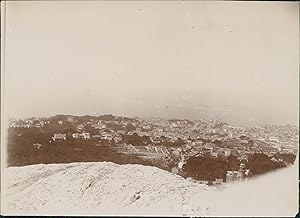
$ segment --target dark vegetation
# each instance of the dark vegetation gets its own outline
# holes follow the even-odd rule
[[[140,164],[159,167],[166,170],[170,170],[167,161],[163,163],[158,160],[143,159],[133,154],[125,154],[118,152],[115,147],[110,145],[106,140],[99,141],[99,139],[83,140],[70,138],[65,141],[54,141],[50,142],[52,135],[52,131],[46,132],[44,128],[10,128],[8,131],[8,161],[7,159],[8,166],[20,166],[44,163],[42,164],[59,163],[84,162],[93,162],[108,161],[120,164]],[[37,142],[42,146],[39,148],[34,147]],[[64,132],[68,132],[66,128]]]
[[[272,161],[266,154],[262,153],[255,153],[255,154],[250,156],[248,161],[246,164],[246,166],[250,169],[253,174],[253,175],[257,175],[265,173],[269,171],[275,170],[279,168],[285,167],[287,165],[282,161]],[[287,162],[293,163],[295,159],[293,160],[291,159]]]
[[[203,180],[212,181],[219,178],[225,180],[226,176],[226,172],[229,170],[234,171],[239,170],[240,163],[243,163],[236,157],[238,156],[230,155],[225,159],[217,158],[209,155],[204,155],[206,156],[191,157],[184,166],[184,177],[191,177],[198,180]],[[248,161],[242,161],[245,163],[246,169],[250,169],[251,175],[258,175],[274,170],[285,167],[289,164],[294,163],[295,159],[295,154],[277,154],[271,157],[263,153],[255,153],[249,156]],[[282,159],[282,161],[275,161],[271,160],[274,156],[278,159]]]
[[[229,168],[229,165],[227,161],[209,156],[207,155],[208,156],[192,157],[191,157],[183,167],[184,171],[184,175],[187,177],[191,177],[198,180],[204,180],[211,181],[216,179],[217,178],[223,178],[225,181],[226,172]]]
[[[147,145],[151,143],[150,137],[148,136],[140,136],[136,133],[132,134],[134,135],[122,135],[123,141],[127,144],[131,144],[135,146]]]

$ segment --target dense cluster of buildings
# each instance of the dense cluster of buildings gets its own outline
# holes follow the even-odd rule
[[[243,163],[241,163],[239,169],[240,170],[234,171],[227,171],[226,176],[226,182],[232,182],[239,181],[243,180],[243,179],[248,177],[250,173],[250,170],[249,169],[245,169],[245,164]]]
[[[297,127],[288,125],[284,126],[272,126],[245,128],[239,127],[235,127],[221,121],[207,120],[202,119],[194,121],[177,119],[169,120],[156,118],[150,119],[115,117],[108,119],[102,119],[97,117],[93,117],[83,120],[79,117],[71,116],[63,116],[59,119],[55,118],[34,118],[23,120],[11,119],[8,125],[12,128],[29,128],[33,127],[38,128],[42,128],[48,125],[54,125],[63,126],[67,124],[75,127],[73,132],[57,132],[52,135],[51,141],[70,140],[94,140],[98,142],[106,141],[108,145],[114,146],[122,152],[126,153],[135,154],[145,158],[168,158],[171,156],[178,156],[180,160],[177,167],[172,170],[174,172],[180,171],[180,169],[188,158],[199,155],[210,155],[214,157],[227,157],[231,154],[237,156],[240,161],[247,161],[248,156],[254,153],[263,152],[271,156],[277,152],[296,153],[299,141],[299,132]],[[226,177],[228,181],[232,181],[240,179],[247,174],[247,172],[242,165],[240,171],[228,171]],[[124,142],[124,137],[134,136],[145,137],[151,140],[146,143],[137,144]]]

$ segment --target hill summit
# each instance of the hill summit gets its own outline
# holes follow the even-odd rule
[[[211,216],[225,215],[230,216],[241,216],[245,215],[254,216],[292,216],[297,213],[298,201],[297,164],[278,171],[242,182],[227,184],[219,188],[200,184],[195,180],[187,179],[155,167],[131,164],[121,165],[109,162],[87,163],[51,164],[47,165],[43,164],[5,168],[3,174],[5,178],[4,189],[2,189],[2,196],[5,200],[2,204],[2,214],[7,215],[25,214],[30,215],[46,214],[54,215],[136,215]]]

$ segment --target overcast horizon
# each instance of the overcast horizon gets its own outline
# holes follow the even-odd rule
[[[236,127],[240,127],[245,128],[259,126],[261,127],[273,125],[281,126],[285,126],[289,125],[299,127],[299,123],[294,124],[288,123],[282,123],[278,124],[274,123],[250,123],[252,122],[244,123],[235,122],[233,121],[231,122],[224,119],[211,118],[207,117],[200,117],[196,119],[189,118],[185,117],[175,117],[169,116],[171,117],[151,116],[129,116],[125,114],[121,114],[105,113],[101,114],[101,113],[81,113],[75,114],[61,113],[58,113],[54,114],[50,114],[46,116],[37,116],[11,117],[7,117],[10,119],[28,119],[37,118],[35,119],[43,118],[47,118],[59,115],[70,116],[95,116],[97,117],[105,115],[110,115],[124,117],[132,118],[147,119],[156,119],[154,118],[170,120],[172,119],[191,120],[191,121],[206,120],[206,121],[211,120],[223,122]]]
[[[5,111],[7,117],[45,117],[57,114],[86,115],[94,113],[144,117],[183,118],[196,120],[201,118],[220,120],[231,124],[244,126],[276,124],[290,124],[298,126],[299,60],[299,7],[297,2],[182,2],[176,1],[158,2],[92,1],[88,2],[74,1],[36,1],[7,1],[6,11],[4,93]]]

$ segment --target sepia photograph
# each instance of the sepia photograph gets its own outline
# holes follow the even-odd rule
[[[299,211],[299,2],[204,1],[38,1],[1,1],[1,215],[108,216],[247,217],[295,217]]]

